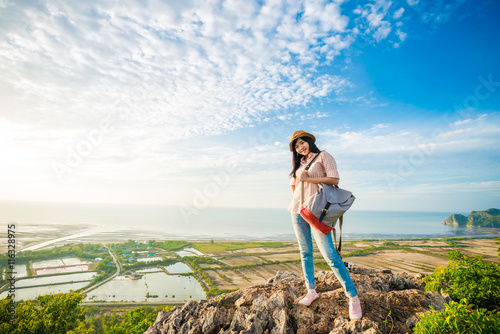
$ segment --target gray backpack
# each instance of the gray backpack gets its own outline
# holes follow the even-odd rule
[[[323,184],[318,184],[319,190],[312,196],[303,202],[301,207],[300,214],[304,220],[310,224],[314,228],[326,235],[333,231],[335,242],[337,245],[337,239],[335,227],[337,220],[339,220],[340,233],[339,234],[339,244],[336,248],[337,252],[341,254],[343,215],[351,206],[355,200],[355,196],[350,191],[342,189],[337,186]],[[314,160],[306,167],[307,171]],[[318,154],[315,158],[320,155]]]

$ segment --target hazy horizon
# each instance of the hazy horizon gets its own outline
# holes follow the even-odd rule
[[[70,205],[86,205],[107,206],[105,205],[125,206],[156,207],[167,207],[178,208],[182,205],[169,204],[147,203],[131,203],[109,202],[86,202],[42,201],[32,201],[10,200],[0,200],[0,205],[5,204],[44,204],[51,205],[49,204]],[[381,212],[404,212],[409,213],[413,212],[424,213],[433,213],[468,214],[472,211],[482,211],[490,209],[495,207],[479,209],[468,211],[461,211],[437,210],[438,211],[430,210],[408,210],[366,209],[352,208],[348,211],[358,211]],[[287,207],[260,207],[246,206],[248,207],[240,206],[211,206],[209,207],[200,208],[199,211],[203,211],[205,209],[260,209],[281,210],[288,212]]]

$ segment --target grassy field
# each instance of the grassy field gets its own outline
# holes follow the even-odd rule
[[[232,242],[224,241],[202,242],[175,240],[152,242],[148,245],[131,241],[114,245],[109,243],[110,248],[119,253],[138,251],[152,252],[166,261],[183,262],[190,266],[194,273],[185,275],[194,275],[200,282],[209,296],[257,284],[264,284],[279,271],[287,271],[302,276],[302,269],[297,242],[263,242],[259,241]],[[447,265],[449,251],[456,249],[471,257],[479,255],[487,262],[499,262],[497,251],[499,246],[497,238],[434,238],[436,239],[348,240],[343,243],[343,260],[361,267],[391,270],[396,273],[401,272],[430,274],[438,267]],[[101,244],[79,244],[81,249],[80,253],[70,255],[93,259],[98,256],[104,257],[108,254]],[[314,254],[316,272],[330,269],[315,245]],[[176,252],[187,247],[193,247],[207,256],[194,256],[180,257]],[[46,254],[46,258],[58,258],[62,256],[62,251],[74,246],[66,245],[54,252],[47,250],[35,251]],[[137,268],[150,266],[146,263],[133,263]],[[94,249],[100,253],[86,254],[87,250]],[[124,262],[127,256],[120,256]]]
[[[358,266],[377,269],[388,269],[394,272],[422,273],[429,274],[433,272],[435,268],[446,265],[448,260],[448,252],[454,249],[458,249],[469,256],[481,255],[485,261],[498,262],[497,250],[498,246],[496,238],[445,238],[441,239],[412,239],[390,240],[353,240],[344,242],[343,247],[344,261],[353,263]],[[222,267],[212,266],[202,267],[218,289],[236,289],[256,284],[263,284],[280,270],[292,272],[302,276],[302,270],[297,242],[215,242],[213,243],[192,243],[191,246],[207,255],[217,259],[226,266]],[[318,250],[315,246],[315,271],[330,269],[321,256]]]
[[[279,242],[197,242],[192,244],[193,247],[201,252],[206,253],[214,253],[227,252],[231,251],[258,247],[277,248],[283,247],[285,243]]]

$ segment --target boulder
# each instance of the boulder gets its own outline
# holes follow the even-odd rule
[[[409,333],[418,320],[418,315],[431,309],[442,310],[446,302],[450,301],[449,296],[433,292],[424,292],[423,274],[416,274],[384,272],[378,270],[354,267],[351,272],[351,276],[357,289],[363,311],[363,319],[350,321],[348,311],[348,299],[332,271],[319,271],[316,276],[319,298],[308,307],[297,303],[307,292],[303,278],[291,273],[280,271],[265,284],[252,286],[208,300],[192,301],[181,307],[176,307],[170,312],[163,311],[159,313],[155,322],[144,334],[240,334],[245,333],[258,334],[262,333],[271,334],[339,334],[362,333],[368,334],[381,333]]]

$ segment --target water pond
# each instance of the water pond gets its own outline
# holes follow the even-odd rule
[[[157,267],[158,268],[149,268],[141,269],[134,271],[137,273],[147,273],[158,272],[162,272],[162,269]]]
[[[92,263],[93,262],[83,261],[77,258],[64,258],[62,259],[56,259],[37,261],[32,264],[33,269],[36,269],[50,267],[61,267],[69,265],[73,265],[86,264]]]
[[[80,283],[58,284],[47,286],[31,287],[21,288],[17,288],[16,284],[15,299],[16,301],[32,299],[36,299],[38,295],[49,293],[67,293],[72,290],[76,290],[82,288],[88,284],[88,282],[78,282]],[[0,299],[7,297],[9,291],[5,291],[0,294]]]
[[[75,272],[85,272],[89,270],[89,266],[87,264],[83,264],[81,265],[74,266],[68,267],[57,267],[53,268],[35,269],[35,274],[38,275],[44,275],[63,274]]]
[[[181,251],[178,251],[175,253],[181,257],[192,256],[197,256],[199,255],[193,252],[182,250]]]
[[[206,299],[206,294],[197,280],[190,276],[189,277],[174,275],[168,275],[163,272],[157,272],[155,273],[144,273],[140,279],[132,280],[123,276],[119,276],[92,291],[87,294],[85,301],[126,301],[130,302],[153,301],[184,301]],[[156,295],[159,297],[146,297],[147,292],[152,296]]]
[[[22,277],[26,277],[27,275],[27,273],[26,264],[15,264],[14,269],[15,274],[16,278]],[[5,266],[3,269],[5,270]]]
[[[162,260],[162,258],[160,257],[150,257],[146,258],[138,258],[137,261],[140,262],[149,262]]]
[[[83,272],[85,273],[80,273],[64,275],[49,276],[29,278],[16,281],[16,288],[21,288],[33,286],[38,285],[51,284],[66,283],[78,281],[90,281],[97,272]]]
[[[197,254],[196,255],[202,256],[205,254],[199,251],[194,248],[188,247],[185,248],[182,250],[189,252]]]
[[[186,264],[181,262],[178,262],[172,265],[162,267],[166,269],[168,273],[173,274],[187,273],[191,273],[193,272],[191,268],[187,265]]]

